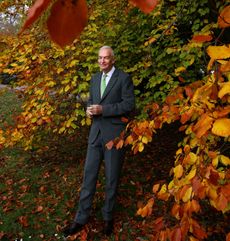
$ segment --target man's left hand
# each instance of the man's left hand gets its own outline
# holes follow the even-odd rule
[[[102,113],[102,106],[100,105],[92,105],[88,107],[89,110],[92,115],[101,115]]]

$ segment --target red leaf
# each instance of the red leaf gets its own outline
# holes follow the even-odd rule
[[[57,0],[53,5],[51,9],[51,13],[47,21],[48,30],[52,40],[56,43],[62,47],[72,43],[80,34],[86,25],[87,21],[87,15],[88,11],[86,1],[84,0]]]
[[[43,12],[46,8],[47,10],[49,3],[50,5],[51,0],[37,0],[33,5],[33,6],[29,8],[28,12],[27,17],[23,26],[19,34],[23,32],[23,31],[34,23],[39,17]]]
[[[130,0],[134,5],[141,9],[141,11],[145,13],[149,13],[154,10],[154,9],[158,3],[158,1],[156,0]]]
[[[194,92],[191,87],[187,86],[185,88],[186,95],[190,98],[192,98],[194,93]]]
[[[154,222],[154,230],[158,232],[158,231],[162,230],[164,226],[164,222],[163,217],[161,217],[157,218]]]
[[[179,228],[175,228],[177,229],[173,229],[171,233],[171,239],[169,240],[174,241],[181,241],[182,239],[181,229]]]
[[[192,39],[193,42],[200,42],[200,43],[212,41],[211,40],[214,38],[210,35],[194,35]]]

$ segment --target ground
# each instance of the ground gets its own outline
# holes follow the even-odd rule
[[[43,151],[34,150],[30,152],[25,152],[19,147],[1,151],[0,162],[0,240],[42,240],[46,241],[53,240],[63,240],[61,230],[70,223],[75,214],[82,178],[82,173],[86,151],[88,128],[81,128],[73,138],[62,137],[55,139],[51,136],[45,136],[44,139],[49,148],[46,147]],[[154,183],[171,179],[169,174],[174,162],[174,157],[178,142],[182,139],[183,134],[178,132],[178,124],[174,124],[165,126],[155,134],[153,140],[142,153],[135,155],[128,148],[123,168],[115,213],[115,227],[114,234],[109,239],[101,234],[102,226],[101,208],[104,198],[104,178],[102,165],[97,186],[97,190],[93,205],[92,216],[89,223],[82,232],[69,238],[69,240],[103,240],[136,241],[152,240],[152,231],[153,223],[159,215],[169,212],[163,202],[157,202],[150,217],[144,219],[136,215],[138,207],[145,203],[152,194],[152,187]],[[205,207],[205,212],[198,217],[208,228],[210,235],[206,241],[224,241],[225,234],[230,231],[227,222],[227,216]],[[8,121],[9,108],[11,102],[15,104],[15,96],[11,93],[6,93],[1,103],[0,126],[4,126],[4,122]],[[8,101],[5,109],[3,107],[7,98]],[[17,112],[14,105],[11,111]]]

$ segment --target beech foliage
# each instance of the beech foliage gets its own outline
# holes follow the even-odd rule
[[[151,215],[158,199],[164,201],[170,211],[156,220],[153,229],[154,240],[167,241],[194,240],[204,240],[209,234],[196,217],[201,212],[203,200],[223,214],[229,213],[230,203],[229,160],[230,120],[230,89],[229,74],[230,68],[229,25],[229,6],[227,1],[213,1],[209,0],[181,1],[172,0],[158,1],[138,1],[98,0],[84,1],[51,1],[37,0],[31,8],[25,20],[19,40],[12,36],[1,36],[1,41],[8,45],[1,55],[1,68],[4,73],[17,74],[20,85],[25,86],[23,111],[16,119],[16,125],[0,131],[0,148],[11,146],[19,142],[28,150],[40,145],[45,133],[57,136],[74,135],[81,130],[81,126],[90,125],[91,121],[85,114],[85,102],[88,96],[89,81],[92,74],[98,70],[97,61],[97,51],[103,45],[113,46],[117,58],[116,64],[132,75],[137,102],[137,112],[135,118],[129,122],[126,132],[116,139],[107,144],[107,148],[129,146],[135,154],[143,151],[146,145],[150,145],[154,135],[165,123],[170,124],[176,121],[180,123],[180,131],[184,132],[184,138],[179,144],[174,159],[174,165],[169,173],[171,178],[170,182],[154,183],[151,195],[146,204],[137,210],[137,214],[145,218]],[[40,17],[41,24],[33,23]],[[229,233],[225,240],[229,240]]]

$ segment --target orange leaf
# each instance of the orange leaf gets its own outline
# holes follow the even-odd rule
[[[155,184],[152,189],[153,193],[155,193],[159,190],[160,184]]]
[[[216,111],[214,111],[213,115],[216,117],[221,118],[219,117],[224,117],[230,113],[230,106],[225,106],[227,107],[224,107]]]
[[[124,141],[125,140],[120,139],[122,140],[118,140],[120,141],[116,144],[116,149],[119,149],[123,147]]]
[[[225,28],[230,26],[230,5],[226,7],[225,7],[220,14],[218,18],[218,24],[220,28]]]
[[[145,13],[149,13],[154,10],[156,6],[158,3],[158,1],[156,0],[130,0],[134,5],[141,9],[141,11],[143,11]]]
[[[225,59],[230,58],[230,47],[229,47],[225,45],[221,46],[210,46],[207,48],[207,52],[208,54],[211,58],[212,59],[216,60],[217,59]]]
[[[227,198],[221,193],[220,194],[217,199],[217,210],[224,211],[225,208],[227,208],[228,202]]]
[[[211,40],[214,38],[210,35],[194,35],[192,39],[193,42],[200,42],[200,43],[212,41]]]
[[[230,119],[226,118],[222,118],[218,119],[214,122],[212,130],[212,133],[218,136],[226,137],[230,136]]]
[[[230,232],[229,232],[226,237],[226,241],[230,241]]]
[[[48,30],[52,40],[56,43],[62,47],[72,43],[80,34],[84,28],[87,22],[87,13],[88,13],[86,1],[84,0],[57,0],[53,5],[51,9],[51,13],[47,21]]]
[[[179,220],[180,218],[180,205],[176,203],[175,203],[172,208],[171,211],[172,216],[173,216],[177,219]]]
[[[23,26],[19,34],[21,33],[35,22],[44,11],[46,8],[47,10],[49,3],[50,5],[51,0],[37,0],[33,5],[33,6],[29,8],[28,12],[27,17]]]
[[[213,118],[211,117],[206,113],[202,115],[199,120],[196,124],[193,129],[194,133],[196,134],[198,138],[201,138],[211,127],[213,120]]]
[[[106,144],[106,148],[109,150],[111,150],[114,144],[113,140],[112,140],[107,143]]]
[[[222,187],[221,186],[221,191],[224,195],[226,198],[230,199],[230,184],[228,184],[226,185]]]
[[[218,94],[218,97],[221,98],[225,95],[228,94],[230,94],[230,82],[224,82],[226,83],[221,83],[221,88]]]
[[[223,63],[222,64],[220,68],[221,72],[225,72],[223,73],[228,72],[230,71],[230,60],[228,61],[227,61]]]

